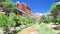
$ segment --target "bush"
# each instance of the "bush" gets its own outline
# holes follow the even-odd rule
[[[50,18],[45,16],[44,14],[43,17],[42,15],[39,21],[40,21],[41,24],[41,22],[48,23],[52,22],[52,18],[51,20]]]
[[[55,32],[53,32],[52,28],[47,27],[45,24],[41,23],[40,26],[40,28],[39,33],[42,34],[55,34]]]
[[[47,17],[45,18],[44,19],[44,23],[49,23],[53,21],[49,18]]]
[[[4,2],[0,2],[0,8],[1,6],[6,14],[7,15],[8,15],[12,12],[17,13],[17,8],[15,2],[14,4],[11,0],[7,0]]]
[[[59,24],[60,24],[60,16],[58,16],[57,19],[56,19]]]
[[[36,22],[35,18],[34,18],[31,16],[27,16],[25,20],[26,24],[32,24]]]
[[[58,34],[60,34],[59,32]]]

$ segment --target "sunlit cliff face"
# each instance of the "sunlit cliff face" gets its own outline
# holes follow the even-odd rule
[[[26,3],[22,2],[23,3],[18,2],[16,3],[18,10],[18,14],[21,15],[27,15],[32,13],[32,11],[28,5]]]

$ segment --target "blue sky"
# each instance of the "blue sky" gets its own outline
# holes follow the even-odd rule
[[[33,13],[47,13],[50,9],[51,5],[57,0],[13,0],[13,2],[17,2],[18,1],[27,3],[31,9],[32,9]]]

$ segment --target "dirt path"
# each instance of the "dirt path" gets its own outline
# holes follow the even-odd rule
[[[34,25],[28,27],[17,33],[18,34],[38,34],[38,31],[36,30],[39,30],[39,25],[38,24],[34,24]]]
[[[57,34],[60,33],[60,31],[58,30],[54,30],[53,28],[57,26],[59,26],[52,23],[50,24],[43,23],[45,24],[49,27],[53,29],[52,30]]]

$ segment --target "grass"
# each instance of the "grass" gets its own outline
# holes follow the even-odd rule
[[[40,34],[54,34],[56,33],[52,31],[52,28],[48,28],[45,24],[40,24],[40,32],[39,30]]]
[[[0,30],[4,28],[2,27],[0,27]]]

